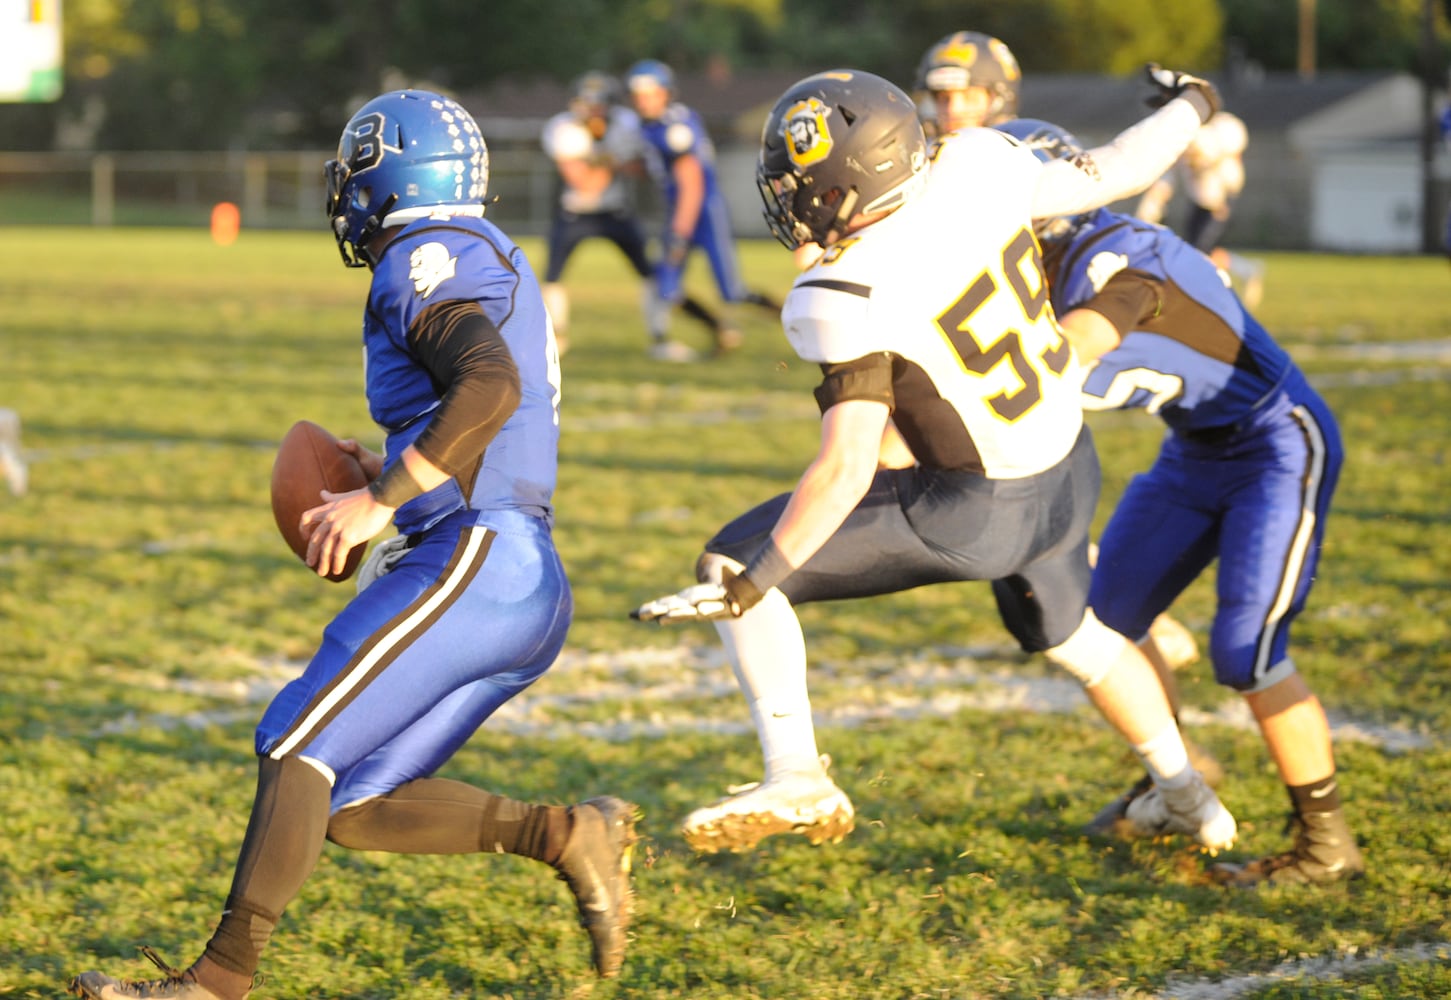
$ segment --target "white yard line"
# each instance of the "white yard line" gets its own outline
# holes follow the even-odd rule
[[[1232,1000],[1277,984],[1302,984],[1327,981],[1366,972],[1380,966],[1413,962],[1451,962],[1451,943],[1432,943],[1391,950],[1375,950],[1363,953],[1353,949],[1334,955],[1308,957],[1285,962],[1264,973],[1234,976],[1215,981],[1201,980],[1174,982],[1158,993],[1136,991],[1133,995],[1141,1000]],[[1116,1000],[1121,994],[1090,994],[1078,1000]]]
[[[559,715],[575,706],[606,703],[622,706],[624,714],[605,721],[571,720],[567,728],[571,734],[612,741],[662,737],[679,733],[749,733],[752,725],[743,707],[733,703],[738,691],[718,645],[679,646],[600,652],[567,649],[541,681],[504,705],[486,724],[490,729],[546,739],[560,732]],[[819,727],[850,729],[874,721],[948,717],[964,710],[1058,714],[1082,711],[1090,705],[1076,680],[1011,668],[1020,655],[1014,647],[929,650],[914,656],[814,665],[810,679],[817,694],[814,716]],[[134,686],[192,694],[223,703],[183,715],[122,716],[105,725],[103,732],[128,732],[144,726],[195,728],[249,720],[285,683],[300,672],[304,664],[272,661],[255,664],[245,679],[221,681],[158,677],[138,671],[110,672],[111,678]],[[1331,713],[1332,738],[1341,743],[1364,743],[1394,754],[1426,749],[1439,742],[1433,735]],[[1186,708],[1181,717],[1191,727],[1218,726],[1255,731],[1256,723],[1242,700],[1234,699],[1213,710]],[[728,701],[729,707],[720,714],[702,715],[695,707],[701,700]],[[866,690],[864,697],[842,695]]]

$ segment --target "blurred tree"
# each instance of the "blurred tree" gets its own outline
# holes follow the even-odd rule
[[[931,42],[956,29],[982,30],[1007,41],[1028,73],[1079,72],[1133,73],[1148,59],[1179,67],[1215,71],[1223,59],[1221,39],[1230,38],[1235,52],[1277,71],[1295,68],[1297,0],[840,0],[553,0],[484,4],[471,0],[433,0],[423,5],[388,0],[65,0],[66,88],[54,105],[0,105],[0,127],[9,148],[48,148],[57,144],[114,148],[265,148],[330,145],[350,110],[385,87],[413,83],[458,91],[501,80],[570,79],[591,68],[619,72],[641,57],[664,58],[682,72],[776,67],[809,71],[850,64],[910,85],[918,59]],[[1416,69],[1421,0],[1318,0],[1319,67]],[[1438,2],[1436,12],[1444,61],[1447,22]]]
[[[1319,70],[1380,69],[1418,72],[1421,37],[1420,19],[1424,0],[1316,0],[1316,65]],[[1224,12],[1224,33],[1248,58],[1268,70],[1292,71],[1297,68],[1298,3],[1294,0],[1218,0]],[[1448,50],[1447,12],[1436,11],[1438,43],[1443,63]]]

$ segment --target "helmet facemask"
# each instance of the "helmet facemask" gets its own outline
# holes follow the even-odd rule
[[[376,265],[376,258],[367,246],[381,230],[430,216],[482,215],[489,173],[488,149],[476,124],[466,110],[452,100],[426,91],[396,91],[372,100],[352,117],[340,138],[337,155],[323,167],[327,188],[326,211],[345,266],[360,267]]]
[[[793,250],[810,241],[826,246],[844,236],[855,216],[898,208],[926,182],[927,166],[925,141],[912,99],[883,79],[864,73],[835,71],[804,79],[780,98],[766,121],[757,169],[757,184],[771,233],[784,245]]]

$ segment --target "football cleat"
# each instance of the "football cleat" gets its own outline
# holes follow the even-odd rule
[[[1145,773],[1136,783],[1105,806],[1084,826],[1083,832],[1090,836],[1132,838],[1132,832],[1125,828],[1127,810],[1130,803],[1147,792],[1153,787],[1151,777]]]
[[[1173,670],[1181,670],[1197,662],[1200,658],[1200,652],[1194,636],[1187,627],[1166,613],[1158,615],[1150,625],[1149,633],[1165,662]]]
[[[634,828],[638,813],[637,806],[614,797],[604,796],[588,800],[571,808],[572,828],[556,868],[574,895],[581,923],[591,937],[593,966],[602,978],[618,975],[626,948],[626,935],[633,911],[633,894],[630,879],[633,846],[637,840]]]
[[[1129,837],[1154,838],[1176,834],[1190,835],[1204,850],[1214,853],[1232,846],[1237,834],[1236,821],[1196,770],[1186,785],[1172,790],[1154,786],[1127,804],[1122,830]]]
[[[1125,828],[1127,810],[1130,803],[1150,790],[1152,783],[1149,774],[1143,774],[1136,783],[1105,806],[1083,827],[1083,832],[1089,836],[1131,838],[1135,835]],[[1190,764],[1211,788],[1216,788],[1223,782],[1224,774],[1222,766],[1208,751],[1184,737],[1184,741]]]
[[[1290,828],[1295,834],[1293,848],[1287,852],[1262,858],[1245,864],[1221,863],[1213,866],[1211,873],[1220,884],[1240,888],[1253,888],[1260,885],[1319,884],[1355,878],[1364,873],[1365,865],[1354,837],[1340,811],[1291,816]]]
[[[722,326],[714,331],[716,344],[715,351],[716,355],[723,355],[738,349],[743,343],[744,339],[740,330],[730,326]]]
[[[840,841],[854,829],[854,809],[848,796],[824,773],[816,774],[791,774],[763,783],[755,783],[732,790],[732,794],[710,805],[695,810],[685,820],[682,831],[685,840],[696,852],[711,853],[727,850],[738,853],[751,851],[765,838],[776,834],[791,833],[803,835],[814,845]]]
[[[21,453],[20,430],[20,418],[15,411],[8,409],[0,409],[0,476],[4,477],[11,493],[17,497],[26,494],[28,479],[28,470]]]
[[[150,947],[142,947],[140,951],[164,973],[162,978],[142,981],[118,980],[94,971],[83,972],[68,984],[67,991],[74,995],[92,1000],[140,1000],[145,997],[160,1000],[220,1000],[216,995],[199,984],[189,971],[178,970],[170,966]]]
[[[686,345],[676,341],[664,340],[658,340],[651,345],[648,352],[650,358],[654,360],[675,363],[687,363],[696,361],[698,357],[697,352]]]

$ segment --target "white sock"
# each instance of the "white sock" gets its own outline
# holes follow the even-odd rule
[[[1134,745],[1133,750],[1142,762],[1155,785],[1168,789],[1183,787],[1191,780],[1193,772],[1189,765],[1188,755],[1180,731],[1175,723],[1170,722],[1162,731],[1144,743]]]
[[[820,771],[820,766],[806,680],[806,651],[799,621],[789,601],[779,591],[771,590],[757,606],[738,619],[720,619],[714,623],[731,660],[736,679],[749,706],[763,754],[766,780],[789,773]]]

